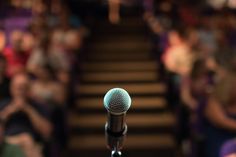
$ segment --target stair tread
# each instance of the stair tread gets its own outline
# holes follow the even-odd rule
[[[151,47],[148,44],[147,46],[141,45],[125,45],[127,46],[111,45],[97,46],[93,45],[95,46],[91,46],[90,49],[92,51],[97,52],[106,51],[110,53],[118,53],[116,52],[120,53],[131,52],[133,51],[134,52],[136,51],[149,52],[149,51]]]
[[[143,71],[145,72],[95,72],[83,73],[81,76],[82,80],[83,80],[87,82],[117,82],[134,81],[155,81],[159,78],[158,77],[156,73],[157,72],[147,72]]]
[[[145,26],[144,21],[141,20],[137,18],[129,18],[125,19],[121,19],[120,23],[119,23],[116,25],[112,25],[110,22],[106,21],[100,21],[100,24],[98,26],[100,30],[103,29],[101,30],[105,30],[112,29],[110,30],[117,28],[121,29],[125,29],[129,28],[127,29],[138,28],[136,27],[141,28],[145,28]]]
[[[100,94],[104,95],[107,91],[113,88],[119,87],[120,88],[126,89],[131,95],[136,94],[164,94],[166,91],[166,85],[162,83],[123,83],[121,84],[117,83],[114,83],[110,84],[83,84],[79,85],[77,89],[77,93],[81,95],[85,94],[92,95],[97,94],[101,95]]]
[[[95,50],[123,50],[121,51],[128,50],[130,51],[135,50],[146,50],[143,52],[150,52],[148,51],[151,47],[151,44],[147,41],[137,41],[139,40],[134,41],[130,41],[126,42],[122,41],[117,41],[109,40],[111,41],[104,42],[100,41],[102,42],[94,42],[90,45],[90,49]]]
[[[167,104],[165,99],[161,98],[154,96],[156,97],[152,97],[148,96],[150,97],[132,97],[132,108],[135,109],[152,109],[163,108],[167,107]],[[103,104],[103,98],[79,98],[77,102],[77,107],[79,108],[96,109],[102,109],[104,108],[102,104]]]
[[[134,61],[130,62],[89,62],[82,64],[82,70],[87,71],[93,70],[102,71],[146,71],[153,70],[153,71],[157,70],[158,66],[156,62],[154,61]]]
[[[107,61],[111,60],[128,61],[146,61],[150,59],[150,55],[147,53],[136,53],[134,56],[133,52],[131,53],[90,53],[92,54],[88,55],[88,59],[95,60],[107,60]]]
[[[95,36],[93,40],[95,42],[93,43],[98,42],[107,42],[111,41],[116,42],[114,41],[121,42],[132,41],[145,42],[149,41],[147,37],[143,36],[143,34],[131,34],[133,35],[125,34],[116,34],[114,39],[114,34],[107,34],[102,36],[100,35]]]
[[[144,41],[119,41],[120,42],[111,40],[110,41],[104,42],[100,41],[102,42],[95,42],[92,44],[91,45],[92,48],[96,47],[97,48],[105,48],[103,47],[110,48],[114,48],[118,47],[127,48],[145,47],[149,47],[151,46],[149,42],[147,40],[146,42]]]
[[[124,143],[124,149],[139,149],[144,150],[155,149],[175,148],[175,144],[174,140],[172,136],[167,134],[162,134],[160,135],[128,135],[127,138]],[[69,147],[70,149],[83,150],[91,150],[95,149],[95,150],[99,149],[106,150],[106,143],[105,136],[103,135],[89,135],[87,136],[72,136],[70,139],[69,143]]]
[[[130,128],[146,128],[167,127],[173,127],[175,123],[175,119],[173,115],[170,113],[163,113],[159,114],[128,114],[126,120],[127,123]],[[105,123],[107,120],[107,115],[105,114],[93,114],[81,115],[74,113],[75,114],[71,114],[69,118],[69,125],[73,127],[88,128],[100,128],[104,127]]]

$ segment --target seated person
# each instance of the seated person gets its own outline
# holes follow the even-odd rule
[[[49,64],[45,63],[45,65],[39,65],[37,71],[35,71],[35,74],[36,78],[32,83],[30,95],[32,99],[41,104],[47,105],[51,105],[47,107],[54,108],[55,106],[53,105],[57,105],[61,106],[64,105],[65,101],[65,94],[64,87],[60,82],[56,80],[56,75],[53,69]]]
[[[51,132],[52,128],[51,124],[48,120],[48,114],[46,110],[42,106],[38,105],[33,102],[29,100],[28,95],[29,95],[30,81],[27,75],[23,73],[19,73],[13,77],[10,85],[10,89],[11,99],[0,102],[0,118],[6,121],[6,131],[5,129],[6,140],[10,143],[20,145],[27,157],[42,157],[41,149],[38,143],[42,143],[49,139]]]
[[[53,125],[54,131],[53,129],[53,134],[51,137],[52,142],[56,143],[56,144],[61,146],[63,148],[65,144],[66,138],[65,125],[66,127],[65,120],[65,103],[66,97],[65,88],[63,84],[60,81],[56,80],[56,75],[52,68],[49,64],[44,64],[46,65],[39,65],[39,66],[36,72],[35,70],[35,76],[36,78],[32,83],[30,95],[32,100],[41,104],[48,108],[50,112],[50,116],[51,122]]]
[[[222,147],[221,150],[220,157],[236,157],[236,139],[232,139],[234,140],[230,140],[225,143]]]
[[[56,46],[54,42],[52,42],[52,37],[50,34],[46,36],[41,40],[40,41],[39,47],[34,50],[30,56],[27,65],[27,70],[34,75],[36,75],[35,73],[40,66],[42,66],[47,63],[51,65],[54,71],[57,71],[57,75],[58,75],[62,72],[66,75],[69,69],[69,65],[66,54],[63,51],[60,47]],[[64,75],[63,74],[63,79],[66,80],[61,82],[66,82],[67,78],[64,79]],[[57,76],[58,79],[61,80],[61,77]],[[57,36],[62,36],[60,35],[59,35]],[[58,43],[58,41],[55,42]]]
[[[24,71],[26,63],[28,59],[29,54],[23,51],[22,47],[23,33],[19,31],[14,31],[11,35],[10,39],[11,41],[11,46],[6,47],[3,51],[3,55],[6,57],[7,63],[7,74],[10,78],[11,77],[15,74],[19,72],[20,72]]]
[[[22,150],[18,146],[7,143],[4,138],[4,123],[1,119],[0,121],[0,151],[1,149],[0,154],[0,156],[3,157],[25,157],[25,155]]]
[[[236,137],[236,94],[235,90],[236,86],[236,75],[235,70],[236,64],[236,56],[235,49],[228,47],[226,48],[224,47],[220,49],[215,53],[215,84],[205,109],[205,115],[207,119],[208,123],[205,130],[206,136],[206,149],[207,157],[215,157],[219,156],[219,152],[221,147],[226,141]]]
[[[176,29],[169,32],[168,37],[169,46],[166,50],[163,55],[163,61],[166,68],[169,72],[172,72],[177,74],[181,76],[188,76],[192,68],[193,62],[195,58],[195,54],[192,50],[190,46],[187,41],[187,34],[184,30],[180,29]]]

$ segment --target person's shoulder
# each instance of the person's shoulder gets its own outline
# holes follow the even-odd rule
[[[21,148],[17,145],[9,144],[10,143],[5,143],[5,150],[6,154],[7,154],[12,157],[25,157],[25,156]]]

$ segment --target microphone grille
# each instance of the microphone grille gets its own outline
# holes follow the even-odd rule
[[[110,90],[106,93],[106,94],[104,98],[104,105],[107,110],[112,113],[117,115],[125,113],[130,107],[131,105],[131,99],[127,91],[121,88],[114,88]]]

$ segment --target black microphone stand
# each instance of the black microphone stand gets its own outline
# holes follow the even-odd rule
[[[106,123],[105,129],[105,133],[108,147],[111,151],[111,157],[121,157],[122,155],[121,151],[123,144],[124,141],[127,133],[127,125],[125,125],[125,129],[120,133],[114,133],[110,132],[107,128],[107,124]]]
[[[122,155],[121,151],[117,150],[113,150],[111,153],[111,157],[121,157]]]

